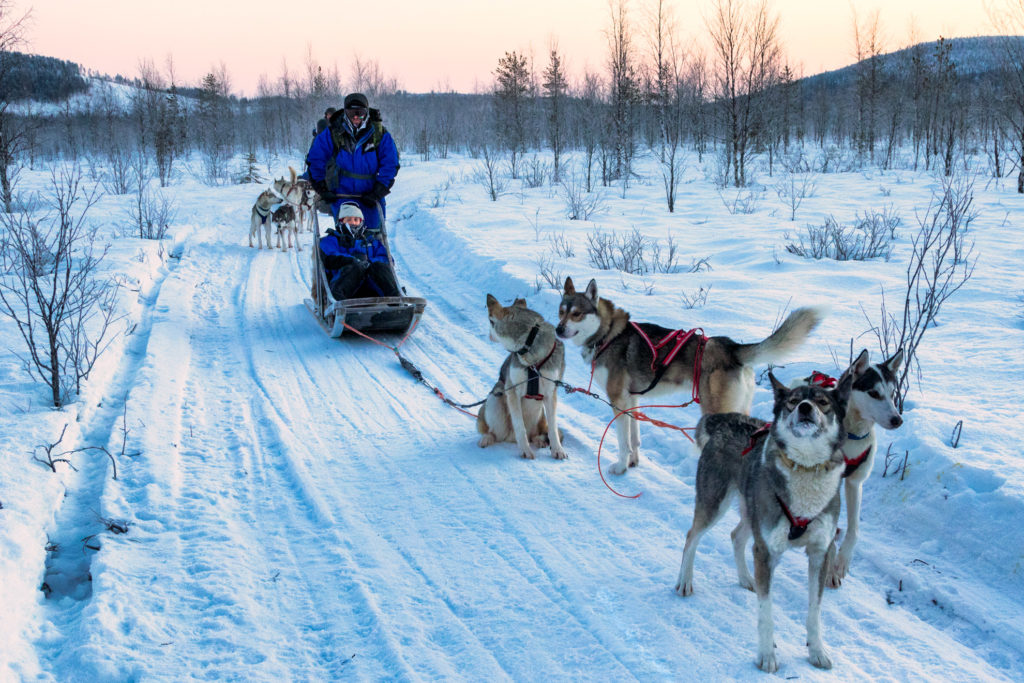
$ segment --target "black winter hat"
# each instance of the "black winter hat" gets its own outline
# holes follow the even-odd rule
[[[368,99],[363,93],[351,93],[345,97],[344,104],[345,109],[356,107],[368,108]]]

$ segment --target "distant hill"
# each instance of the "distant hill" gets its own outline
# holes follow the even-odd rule
[[[9,103],[21,100],[33,100],[41,102],[55,102],[63,100],[75,94],[85,92],[89,89],[89,85],[78,64],[50,57],[13,52],[9,52],[2,55],[4,62],[0,72],[0,89]]]
[[[999,60],[1000,50],[999,41],[1007,39],[999,36],[982,36],[946,39],[950,46],[950,55],[959,76],[977,80],[996,74],[1002,67]],[[927,65],[933,59],[938,41],[929,41],[879,56],[883,76],[898,78],[906,73],[915,51],[921,55]],[[842,68],[803,78],[800,83],[808,90],[822,89],[839,91],[855,87],[859,62]],[[1009,37],[1024,44],[1024,36]]]

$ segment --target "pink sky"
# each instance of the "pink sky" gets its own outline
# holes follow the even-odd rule
[[[15,10],[33,9],[26,51],[71,60],[101,72],[136,77],[140,60],[149,59],[162,68],[171,54],[179,83],[194,84],[215,65],[225,63],[235,91],[252,96],[261,73],[276,80],[285,59],[292,74],[302,72],[309,49],[320,65],[337,67],[346,80],[353,56],[378,62],[384,74],[409,91],[422,92],[447,85],[463,92],[489,87],[497,60],[505,51],[531,52],[542,67],[547,61],[547,45],[556,38],[574,76],[587,67],[603,71],[609,15],[608,0],[413,0],[300,2],[247,0],[15,0]],[[772,5],[781,19],[780,30],[786,56],[807,75],[853,62],[852,5],[863,18],[879,8],[886,49],[906,47],[913,24],[919,40],[993,33],[981,0],[775,0]],[[712,5],[710,0],[670,0],[681,38],[692,44],[702,44],[706,31],[703,19]],[[642,44],[646,13],[653,0],[630,0],[628,4],[638,44]],[[325,8],[318,14],[308,13],[314,5]]]

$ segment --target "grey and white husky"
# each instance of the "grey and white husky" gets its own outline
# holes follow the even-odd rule
[[[592,279],[583,293],[576,292],[571,278],[567,277],[559,310],[558,336],[579,346],[584,360],[592,365],[593,380],[604,389],[616,415],[637,407],[639,395],[655,396],[692,390],[696,372],[700,406],[703,414],[728,412],[749,413],[754,391],[753,365],[768,362],[778,362],[797,349],[825,315],[825,309],[813,307],[796,309],[768,338],[756,343],[741,344],[723,336],[705,338],[700,334],[685,335],[651,323],[631,323],[629,314],[598,294],[596,282]],[[635,419],[620,418],[616,424],[620,459],[610,470],[619,475],[639,463],[639,422]]]
[[[693,595],[693,561],[700,538],[723,516],[736,492],[740,494],[740,521],[731,534],[739,584],[758,593],[758,667],[770,673],[778,669],[774,646],[771,595],[773,573],[783,552],[792,547],[803,547],[808,557],[808,589],[807,642],[810,662],[821,669],[833,666],[820,634],[820,603],[829,565],[835,554],[835,538],[840,507],[839,488],[844,469],[841,447],[846,435],[844,424],[853,378],[846,375],[833,390],[817,385],[803,385],[790,389],[769,373],[774,393],[774,415],[772,423],[737,413],[702,416],[697,428],[697,443],[703,445],[696,475],[696,499],[693,524],[687,534],[676,590],[682,596]],[[754,576],[749,575],[744,548],[753,535]]]
[[[249,248],[254,247],[253,238],[255,237],[259,245],[259,249],[263,249],[263,235],[265,232],[267,248],[271,248],[270,237],[271,239],[272,217],[273,207],[281,203],[282,199],[271,190],[267,189],[261,192],[251,210],[250,221]]]
[[[557,422],[557,382],[562,379],[565,367],[564,344],[556,337],[554,327],[539,314],[527,307],[524,299],[518,299],[509,307],[502,306],[494,296],[487,294],[487,304],[491,340],[498,342],[510,352],[500,369],[499,378],[478,414],[477,428],[480,433],[479,446],[486,447],[497,442],[516,442],[524,459],[535,459],[534,447],[550,446],[552,457],[566,460],[567,455],[561,443]]]
[[[865,348],[840,379],[850,375],[853,380],[851,396],[844,423],[847,438],[842,447],[845,469],[844,490],[847,512],[847,530],[835,561],[832,565],[827,581],[829,587],[838,588],[848,571],[858,537],[863,484],[872,471],[877,447],[874,425],[890,430],[898,428],[903,421],[894,402],[894,397],[898,384],[896,375],[903,358],[903,349],[899,350],[890,358],[873,365],[869,363],[869,352]],[[815,375],[803,381],[807,383],[815,381]]]

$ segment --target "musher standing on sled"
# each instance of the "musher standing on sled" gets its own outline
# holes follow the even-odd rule
[[[344,109],[333,116],[328,127],[314,139],[308,154],[310,179],[322,200],[331,203],[331,211],[337,221],[339,207],[344,202],[356,201],[362,209],[368,230],[379,230],[385,209],[385,197],[390,191],[400,166],[398,151],[392,136],[384,127],[378,111],[369,108],[366,96],[360,93],[351,93],[344,99]],[[338,195],[355,195],[356,199],[339,197]],[[377,202],[380,202],[380,216],[377,211]]]

